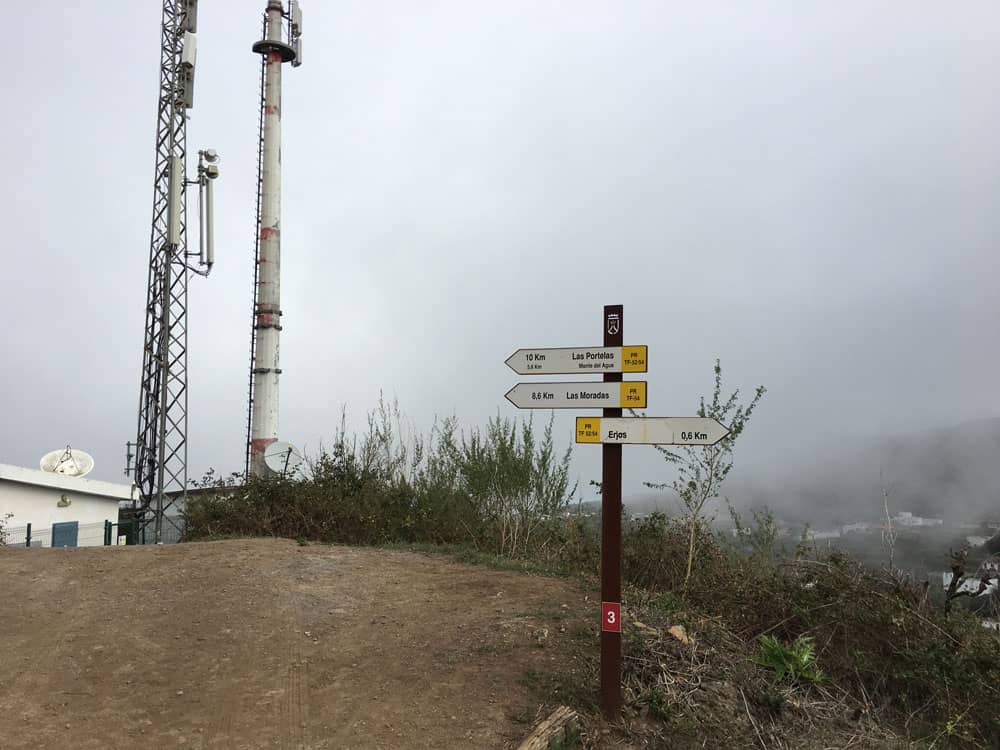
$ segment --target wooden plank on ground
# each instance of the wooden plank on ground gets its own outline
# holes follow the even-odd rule
[[[552,739],[563,734],[569,724],[577,718],[576,712],[565,706],[559,706],[544,720],[540,722],[528,737],[519,745],[518,750],[547,750]]]

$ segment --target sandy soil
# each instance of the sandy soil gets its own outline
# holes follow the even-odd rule
[[[528,732],[540,704],[526,686],[525,674],[557,668],[561,646],[598,618],[594,592],[585,592],[575,583],[458,564],[441,557],[380,550],[296,544],[286,540],[239,540],[169,546],[0,550],[0,580],[5,588],[0,617],[0,748],[195,748],[200,749],[513,748]]]

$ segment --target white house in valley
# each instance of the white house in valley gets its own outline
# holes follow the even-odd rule
[[[132,486],[16,466],[0,463],[0,521],[4,521],[6,542],[11,545],[23,545],[27,531],[27,525],[31,523],[31,546],[52,546],[52,524],[77,523],[76,546],[90,546],[104,544],[104,521],[118,522],[119,502],[132,500],[133,494]],[[71,533],[72,526],[57,527]]]

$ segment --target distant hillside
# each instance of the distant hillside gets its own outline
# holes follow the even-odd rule
[[[781,483],[752,476],[747,486],[749,497],[756,501],[764,500],[790,518],[804,521],[841,523],[878,516],[881,510],[880,467],[893,510],[907,510],[919,515],[975,521],[1000,516],[1000,417],[922,433],[889,437],[834,447],[809,466],[791,467]]]
[[[903,510],[919,515],[969,521],[1000,519],[1000,418],[992,418],[927,432],[833,443],[805,458],[790,460],[787,465],[749,466],[738,464],[724,491],[737,506],[769,505],[785,520],[812,524],[813,528],[875,518],[881,514],[880,469],[889,491],[892,512]],[[629,502],[634,511],[654,501],[650,495]]]
[[[912,501],[914,512],[928,514],[933,511],[939,514],[957,513],[962,516],[974,515],[994,518],[1000,515],[1000,418],[963,424],[952,429],[915,437],[909,440],[893,439],[886,442],[887,470],[892,478],[900,500]]]

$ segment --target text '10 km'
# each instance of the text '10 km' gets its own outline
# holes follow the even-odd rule
[[[647,356],[648,348],[645,344],[625,347],[591,347],[571,348],[519,349],[506,359],[506,364],[517,373],[523,375],[631,373],[642,373],[647,371]]]

